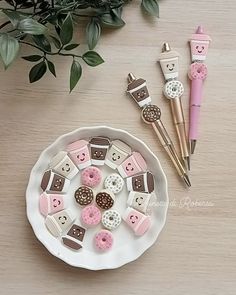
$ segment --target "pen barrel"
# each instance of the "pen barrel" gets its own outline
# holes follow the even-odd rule
[[[179,175],[182,177],[186,172],[180,160],[172,142],[164,126],[161,121],[162,120],[159,120],[151,124],[160,141],[162,145],[165,149],[173,163]]]
[[[198,136],[198,130],[200,113],[200,109],[202,98],[203,80],[197,79],[193,79],[191,85],[190,104],[190,120],[189,135],[189,139],[192,140],[197,140]]]
[[[185,123],[182,105],[180,96],[177,98],[170,100],[172,115],[173,119],[176,129],[179,141],[181,153],[182,157],[185,158],[189,156],[188,145],[187,140],[187,136],[186,132]]]

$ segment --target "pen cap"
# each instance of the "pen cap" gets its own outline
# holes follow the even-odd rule
[[[149,95],[149,93],[146,84],[146,80],[145,80],[141,78],[137,79],[130,73],[129,75],[129,79],[130,77],[132,78],[129,84],[128,83],[127,92],[130,94],[140,107],[142,107],[146,105],[151,103],[151,98]]]
[[[175,79],[178,78],[179,66],[179,56],[178,52],[171,50],[168,43],[164,43],[163,47],[163,51],[160,56],[159,60],[160,64],[165,80]]]
[[[203,28],[200,26],[199,26],[196,31],[196,33],[191,36],[190,42],[191,56],[192,62],[197,61],[204,61],[206,58],[208,51],[209,46],[211,39],[208,34],[204,34]]]

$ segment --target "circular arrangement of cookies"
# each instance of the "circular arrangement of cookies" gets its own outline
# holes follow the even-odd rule
[[[139,152],[134,151],[125,143],[120,140],[111,140],[105,137],[94,137],[88,140],[80,139],[68,145],[65,150],[58,153],[51,159],[48,169],[44,173],[41,183],[41,188],[43,191],[39,199],[39,208],[40,212],[45,218],[45,224],[49,232],[56,238],[60,239],[65,246],[75,251],[79,250],[83,248],[83,243],[86,238],[86,232],[93,228],[98,228],[93,237],[93,248],[101,252],[110,250],[115,242],[114,233],[123,222],[130,229],[130,233],[138,236],[142,236],[147,232],[151,225],[151,219],[152,207],[156,199],[154,191],[154,179],[153,174],[149,171],[145,160]],[[77,213],[75,217],[66,206],[65,194],[67,194],[70,187],[71,179],[78,179],[78,185],[71,196],[66,196],[73,198],[77,208]],[[126,198],[122,200],[126,205],[124,211],[116,210],[116,203],[122,190],[127,190]],[[104,177],[102,169],[104,165],[109,168],[110,173]]]

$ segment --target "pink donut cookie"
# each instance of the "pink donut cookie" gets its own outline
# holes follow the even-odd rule
[[[90,205],[83,208],[83,209],[81,213],[81,218],[84,224],[89,226],[93,226],[98,224],[101,220],[101,213],[99,209],[95,206],[94,205]]]
[[[81,174],[81,180],[82,184],[93,188],[94,187],[98,185],[101,182],[102,178],[102,173],[100,169],[96,167],[91,166],[83,170],[83,172]]]
[[[191,64],[190,67],[189,75],[190,79],[196,79],[203,80],[207,77],[207,73],[208,73],[207,67],[206,65],[202,63],[195,62]]]
[[[102,251],[106,251],[110,249],[112,247],[113,243],[113,236],[111,232],[107,230],[102,230],[96,234],[95,237],[95,245],[98,250]]]

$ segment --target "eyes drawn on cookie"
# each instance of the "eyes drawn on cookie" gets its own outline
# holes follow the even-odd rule
[[[63,179],[59,178],[55,180],[55,182],[54,186],[56,189],[60,189],[60,188],[62,184],[62,180]]]
[[[137,215],[130,215],[130,217],[129,218],[132,224],[135,224],[138,219],[139,219]]]
[[[205,47],[203,46],[201,46],[197,45],[196,48],[197,52],[200,54],[204,52]]]
[[[140,206],[142,205],[143,201],[143,197],[137,197],[135,200],[136,204]]]
[[[93,155],[94,155],[94,157],[98,158],[103,157],[103,152],[101,151],[95,151]]]
[[[56,208],[59,206],[60,206],[61,202],[61,201],[54,198],[53,201],[53,207]]]
[[[116,153],[113,153],[112,155],[112,159],[114,162],[120,159],[120,156],[118,154],[117,157],[115,157],[116,155]]]
[[[171,64],[167,64],[166,67],[167,67],[169,71],[173,71],[175,67],[175,64],[173,63]]]
[[[78,154],[77,157],[77,159],[82,162],[85,160],[85,155],[86,157],[85,153],[80,154],[82,155]]]
[[[64,172],[69,172],[71,169],[69,164],[67,163],[64,165],[66,166],[61,168],[63,172],[66,171]]]
[[[67,217],[65,216],[59,216],[59,218],[58,218],[62,225],[64,225],[66,223],[67,219]]]
[[[140,90],[142,91],[139,91],[136,93],[138,98],[144,98],[146,94],[146,91],[144,90]]]
[[[135,179],[134,184],[135,188],[138,188],[136,189],[142,188],[142,180],[140,179]]]
[[[134,170],[134,166],[133,168],[132,163],[129,162],[129,164],[128,162],[126,168],[125,166],[126,171],[133,171]]]

